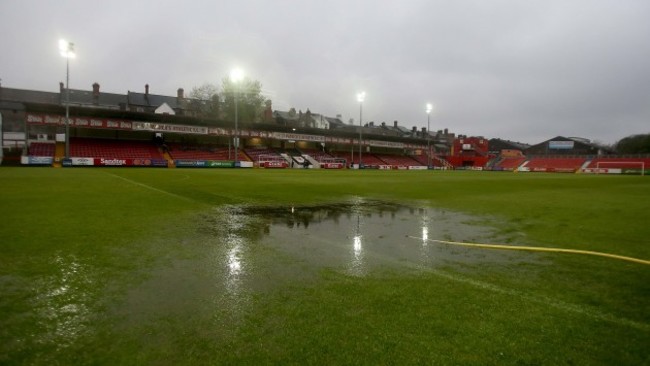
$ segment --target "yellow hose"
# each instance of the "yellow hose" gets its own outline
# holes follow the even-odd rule
[[[650,265],[650,261],[636,258],[600,252],[584,250],[570,249],[558,248],[523,246],[517,246],[498,244],[490,244],[470,243],[449,241],[432,239],[427,239],[427,241],[460,246],[507,250],[517,250],[541,252],[568,253],[598,256],[622,260],[641,264]],[[422,238],[412,236],[408,236],[411,238],[421,240]]]

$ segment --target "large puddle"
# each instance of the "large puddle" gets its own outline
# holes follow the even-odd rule
[[[271,249],[282,258],[296,265],[302,264],[306,272],[328,267],[344,271],[353,275],[364,275],[376,268],[410,268],[439,266],[457,263],[466,264],[481,262],[517,262],[526,257],[518,253],[485,250],[440,244],[428,240],[433,239],[466,242],[496,242],[507,240],[498,236],[496,228],[479,225],[477,219],[467,215],[419,205],[406,205],[398,203],[365,200],[357,198],[343,203],[312,206],[284,206],[276,207],[228,206],[217,208],[214,216],[207,217],[205,229],[229,248],[223,263],[232,275],[240,275],[255,269],[247,256],[265,248]]]
[[[221,206],[201,216],[196,237],[187,239],[180,247],[180,252],[173,251],[147,275],[148,279],[128,291],[124,302],[115,310],[127,320],[125,324],[152,324],[157,319],[209,318],[215,329],[225,330],[230,326],[236,325],[257,294],[287,286],[299,285],[318,280],[325,269],[362,277],[383,271],[417,273],[423,269],[447,266],[474,268],[476,264],[506,263],[511,264],[535,260],[535,254],[469,248],[435,243],[427,239],[475,242],[500,242],[496,228],[479,225],[477,218],[458,213],[431,208],[424,205],[372,201],[356,198],[343,203],[309,206],[281,206],[267,207],[240,205]]]

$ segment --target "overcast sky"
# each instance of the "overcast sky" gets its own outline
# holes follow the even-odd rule
[[[419,0],[280,0],[92,1],[0,0],[0,75],[3,87],[57,91],[59,81],[65,81],[65,61],[58,53],[58,40],[63,37],[75,43],[77,58],[71,62],[70,88],[89,89],[97,81],[104,92],[142,91],[148,82],[151,93],[174,96],[180,86],[187,91],[208,81],[218,85],[233,67],[241,67],[249,77],[259,80],[274,109],[287,110],[291,107],[332,116],[342,113],[345,123],[352,117],[358,124],[359,110],[356,93],[366,91],[362,121],[394,123],[409,127],[427,127],[426,102],[434,104],[431,120],[431,130],[449,128],[451,132],[535,143],[557,136],[579,136],[610,144],[630,134],[650,133],[650,0],[451,0],[445,1]]]

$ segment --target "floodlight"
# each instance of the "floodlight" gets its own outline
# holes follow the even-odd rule
[[[244,74],[243,70],[239,68],[236,68],[231,71],[230,76],[231,81],[236,83],[243,79],[244,75]]]

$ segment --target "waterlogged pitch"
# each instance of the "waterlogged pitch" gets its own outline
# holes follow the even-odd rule
[[[645,177],[627,177],[469,172],[336,171],[157,169],[32,169],[0,168],[1,237],[0,268],[0,364],[564,364],[648,364],[650,356],[650,265],[575,254],[528,252],[471,248],[435,242],[497,243],[598,251],[649,260],[650,248],[647,214],[650,209],[650,181]]]

